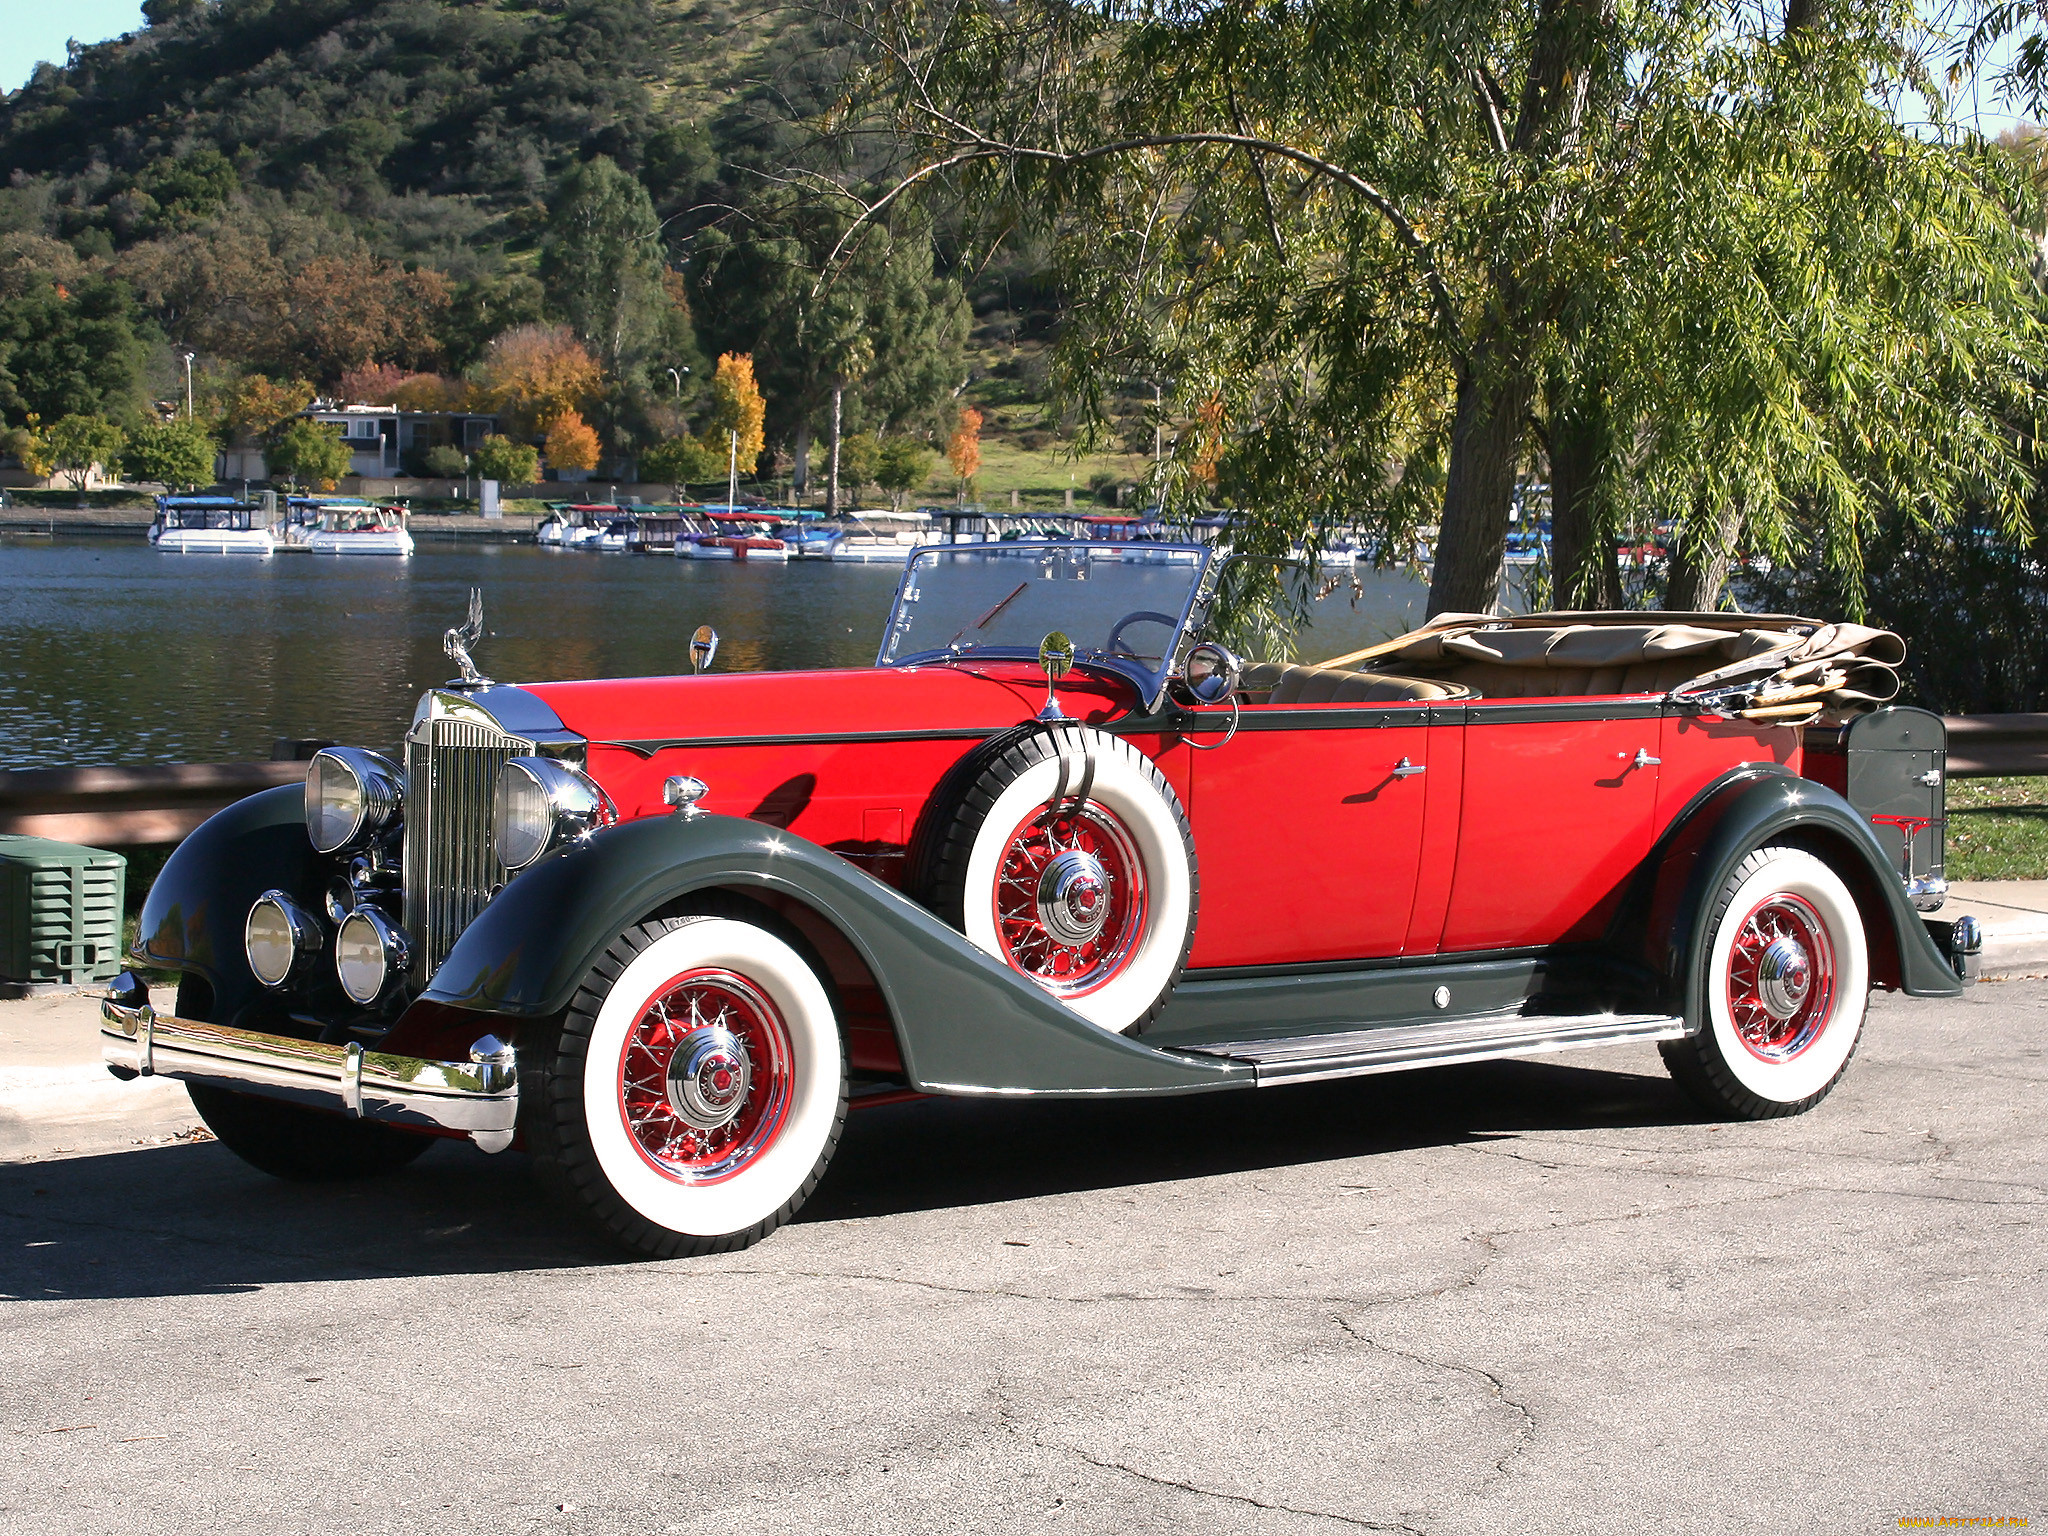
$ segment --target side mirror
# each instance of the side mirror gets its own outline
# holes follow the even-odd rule
[[[693,672],[700,674],[706,671],[711,665],[719,643],[718,633],[709,625],[705,624],[698,627],[690,641],[689,650]]]
[[[1189,649],[1183,665],[1183,681],[1190,694],[1200,703],[1219,703],[1229,698],[1239,685],[1243,669],[1242,661],[1222,646],[1213,642],[1203,642]]]
[[[1059,705],[1055,692],[1056,683],[1072,669],[1076,653],[1074,643],[1063,631],[1052,631],[1043,636],[1037,658],[1047,680],[1046,702],[1036,718],[1043,723],[1066,719]]]

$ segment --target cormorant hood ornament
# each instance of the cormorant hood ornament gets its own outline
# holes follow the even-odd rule
[[[480,588],[472,588],[465,622],[444,632],[443,646],[445,653],[456,662],[461,674],[455,685],[467,688],[480,688],[492,686],[492,680],[480,672],[471,659],[470,648],[479,642],[483,633],[483,602]]]

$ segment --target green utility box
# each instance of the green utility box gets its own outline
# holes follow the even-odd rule
[[[21,993],[30,988],[90,985],[110,979],[121,969],[126,859],[117,853],[28,836],[0,835],[0,992]]]

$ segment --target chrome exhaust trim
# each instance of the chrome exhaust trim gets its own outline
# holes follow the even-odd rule
[[[502,1151],[512,1143],[519,1107],[514,1049],[488,1034],[472,1045],[468,1062],[442,1062],[366,1050],[358,1044],[334,1045],[229,1028],[158,1013],[145,1001],[131,1002],[138,990],[123,976],[102,1003],[102,1055],[116,1077],[158,1076],[211,1084],[386,1123],[464,1132],[484,1152]]]

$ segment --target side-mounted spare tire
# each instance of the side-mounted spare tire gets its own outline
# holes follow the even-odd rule
[[[1079,724],[1024,727],[988,742],[949,775],[926,812],[914,861],[913,890],[929,908],[975,943],[1107,1031],[1127,1032],[1140,1028],[1162,1009],[1189,953],[1199,910],[1199,870],[1188,821],[1178,797],[1151,760],[1122,738]]]

